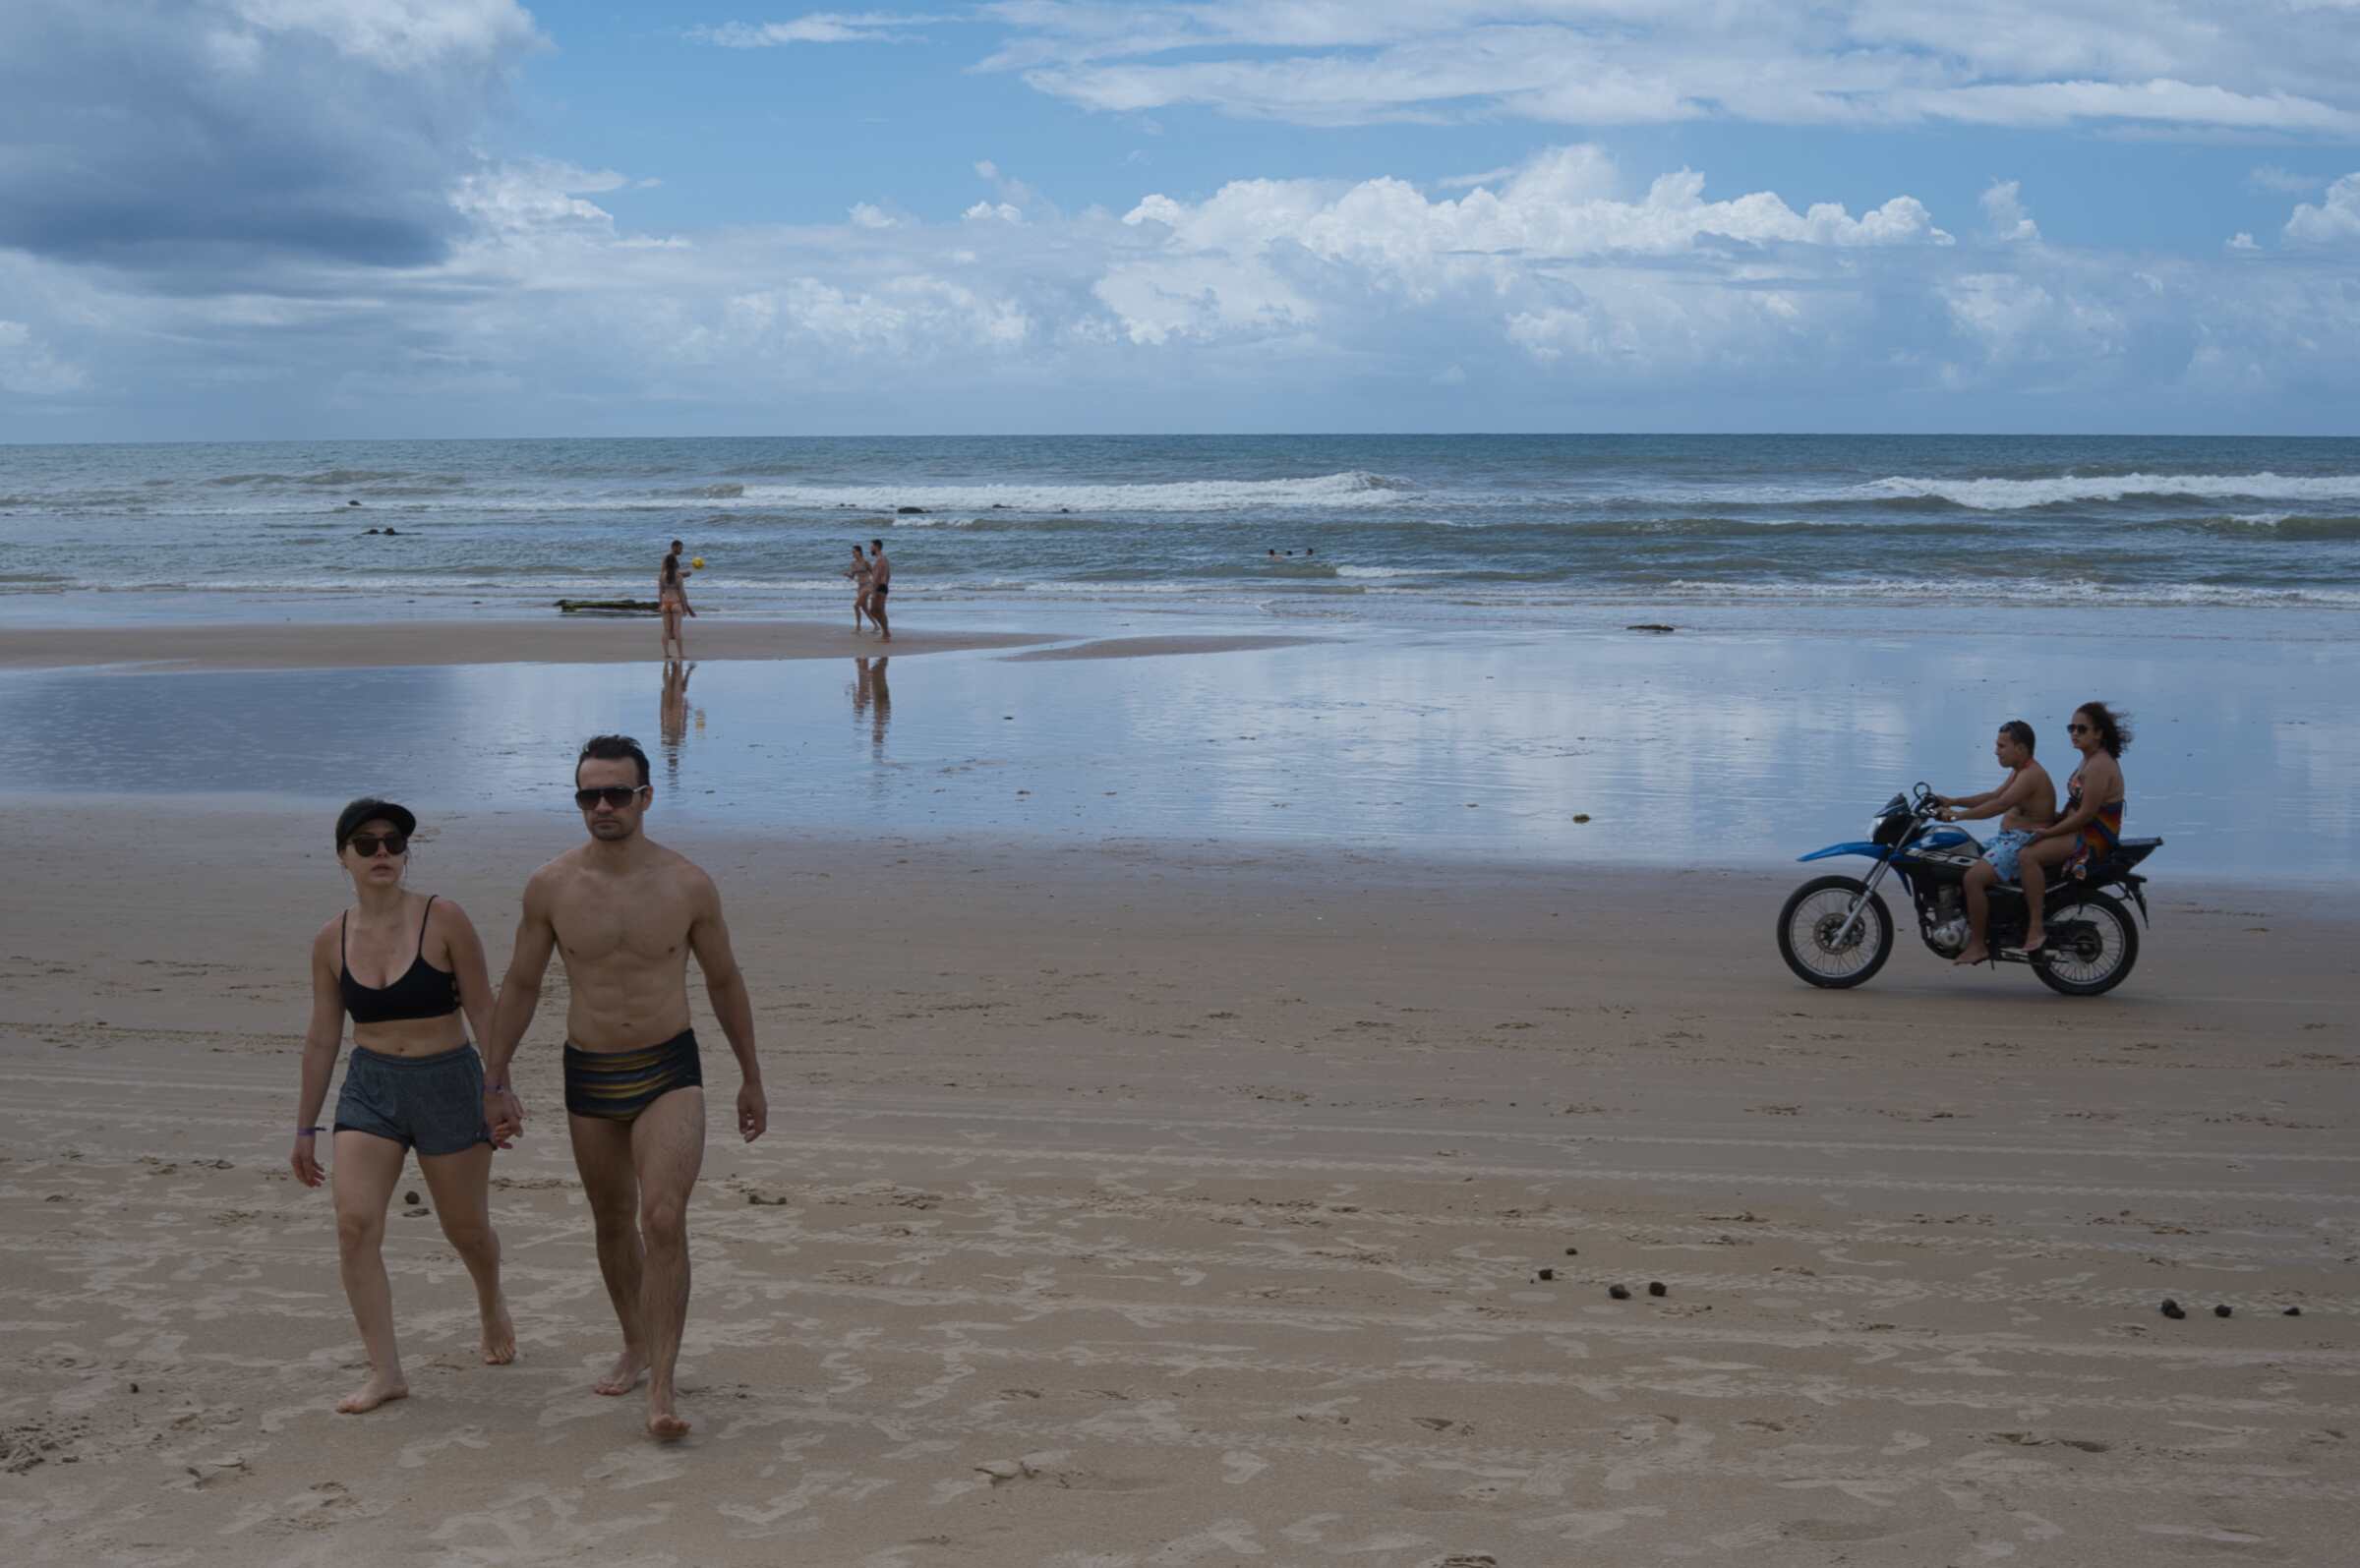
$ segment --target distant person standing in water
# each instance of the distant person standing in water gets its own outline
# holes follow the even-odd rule
[[[856,588],[853,607],[856,632],[862,626],[867,610],[872,578],[871,569],[859,546],[856,543],[852,548],[852,562],[843,574],[853,580]]]
[[[662,617],[661,642],[664,658],[684,660],[684,644],[682,636],[682,615],[694,616],[696,612],[689,604],[685,592],[685,573],[678,558],[684,547],[682,541],[675,539],[660,567],[658,581],[660,613]]]
[[[882,540],[874,539],[871,545],[871,586],[869,592],[869,615],[877,626],[884,641],[892,640],[886,610],[892,570],[891,563],[886,556]]]
[[[480,1358],[487,1365],[505,1365],[515,1356],[515,1338],[500,1280],[501,1249],[488,1213],[488,1182],[495,1141],[484,1113],[485,1068],[468,1035],[488,1040],[494,1003],[482,943],[459,905],[404,887],[416,818],[405,806],[365,796],[346,805],[335,826],[336,858],[353,885],[353,905],[322,927],[311,943],[312,1016],[305,1036],[291,1168],[307,1189],[327,1182],[317,1155],[318,1125],[348,1015],[354,1041],[333,1119],[332,1189],[343,1284],[369,1362],[368,1379],[334,1406],[339,1413],[360,1414],[409,1394],[398,1357],[390,1286],[382,1253],[386,1210],[408,1156],[414,1151],[442,1228],[474,1281],[481,1320]]]

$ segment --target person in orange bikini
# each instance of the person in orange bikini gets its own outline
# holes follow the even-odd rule
[[[2024,952],[2035,953],[2046,944],[2043,924],[2046,873],[2055,867],[2071,875],[2111,853],[2119,842],[2127,791],[2118,760],[2133,738],[2128,715],[2115,713],[2102,702],[2092,701],[2076,709],[2067,727],[2070,742],[2082,753],[2083,763],[2071,777],[2063,815],[2024,845],[2019,854],[2020,881],[2029,911]]]

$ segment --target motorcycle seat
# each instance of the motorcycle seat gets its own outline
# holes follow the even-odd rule
[[[2093,874],[2134,866],[2165,842],[2161,837],[2147,838],[2124,838],[2117,841],[2115,851],[2086,868]],[[1995,887],[2018,893],[2022,891],[2019,879],[1996,883]]]

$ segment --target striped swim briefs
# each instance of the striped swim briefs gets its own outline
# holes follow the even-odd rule
[[[702,1086],[701,1064],[692,1028],[655,1046],[622,1052],[587,1052],[568,1043],[563,1050],[564,1100],[567,1111],[576,1116],[631,1122],[663,1095],[678,1089]]]

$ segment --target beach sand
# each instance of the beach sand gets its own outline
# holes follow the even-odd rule
[[[326,627],[312,622],[39,627],[0,626],[0,668],[46,668],[121,665],[213,670],[429,667],[465,665],[654,663],[660,624],[654,616],[552,616],[533,620],[504,618],[464,621],[358,621]],[[1034,645],[1058,640],[1049,633],[905,630],[889,642],[852,632],[848,621],[690,619],[684,641],[694,660],[812,660],[880,653],[896,656]]]
[[[0,1552],[15,1563],[705,1564],[1553,1568],[1582,1562],[2155,1564],[2345,1561],[2360,1486],[2360,1218],[2353,908],[2334,895],[2161,889],[2146,963],[2114,998],[2063,1003],[2019,972],[1958,976],[1911,945],[1864,990],[1814,993],[1785,974],[1770,933],[1789,876],[1433,864],[1351,852],[962,837],[833,842],[708,832],[674,840],[720,878],[762,1032],[773,1131],[750,1148],[729,1134],[736,1072],[702,1003],[713,1137],[690,1222],[696,1282],[682,1365],[689,1442],[657,1449],[638,1436],[641,1406],[587,1391],[615,1342],[556,1092],[564,987],[555,977],[518,1067],[532,1125],[494,1178],[521,1359],[478,1366],[466,1278],[428,1218],[395,1209],[386,1244],[413,1398],[361,1419],[329,1412],[361,1375],[325,1193],[298,1189],[284,1166],[305,1006],[304,938],[342,899],[323,818],[162,797],[10,808],[0,1102]],[[501,967],[530,861],[566,839],[479,812],[431,824],[419,883],[468,906]]]

